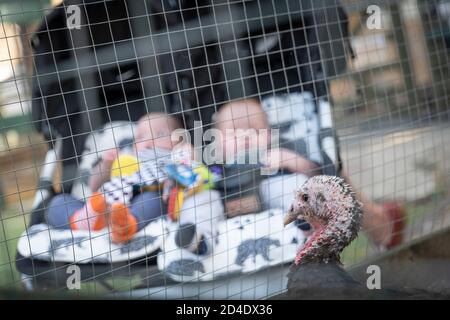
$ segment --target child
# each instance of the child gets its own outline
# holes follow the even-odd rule
[[[113,242],[118,243],[123,243],[131,240],[134,235],[151,221],[167,213],[167,206],[161,195],[159,188],[145,188],[144,191],[132,196],[128,204],[123,201],[107,201],[108,199],[100,190],[105,190],[112,176],[121,176],[130,171],[136,171],[143,167],[151,168],[153,181],[144,181],[151,187],[153,182],[157,187],[169,178],[162,169],[164,165],[173,162],[173,156],[178,156],[177,160],[189,165],[192,146],[171,141],[171,135],[174,130],[181,128],[180,122],[174,117],[160,113],[149,113],[141,118],[138,122],[136,128],[135,142],[132,147],[126,148],[120,151],[120,156],[116,149],[110,150],[102,154],[100,162],[93,168],[89,183],[91,190],[95,190],[91,197],[87,198],[85,203],[67,194],[58,195],[53,198],[47,211],[47,223],[54,228],[69,228],[73,230],[100,230],[109,225]],[[220,207],[213,202],[220,197],[215,191],[201,191],[208,193],[208,200],[217,207],[212,218],[212,211],[194,207],[186,200],[187,208],[182,208],[180,218],[180,224],[184,225],[191,237],[186,237],[186,233],[177,237],[180,246],[186,246],[193,251],[204,245],[200,244],[201,236],[197,235],[195,225],[196,220],[210,220],[219,219],[221,215]],[[183,155],[189,159],[180,159],[180,155]],[[132,159],[138,159],[135,164]]]
[[[267,159],[257,159],[261,165],[259,169],[252,170],[253,176],[246,186],[241,184],[237,189],[241,192],[229,192],[229,182],[227,187],[228,195],[225,195],[225,207],[228,215],[231,216],[248,213],[255,213],[262,209],[258,205],[259,200],[263,208],[280,208],[286,211],[291,203],[293,191],[305,181],[307,177],[319,172],[319,165],[311,161],[291,150],[283,147],[281,142],[281,148],[271,148],[270,133],[270,127],[267,116],[257,100],[247,100],[229,103],[223,106],[215,117],[215,126],[221,133],[224,158],[235,159],[238,152],[244,151],[258,155],[258,151],[267,152]],[[274,172],[274,175],[261,176],[260,171],[264,166]],[[251,165],[239,165],[238,176],[246,172],[246,166],[250,169]],[[248,134],[256,134],[257,138],[248,136],[244,138],[242,134],[246,129]],[[258,199],[251,201],[242,199],[248,199],[248,195],[253,194]],[[309,230],[309,226],[305,224],[299,226],[305,231]],[[246,180],[241,177],[240,182]],[[238,199],[234,199],[236,194]]]

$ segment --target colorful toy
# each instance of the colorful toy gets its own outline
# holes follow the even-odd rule
[[[181,190],[178,186],[174,186],[169,192],[168,205],[168,214],[169,218],[173,221],[177,221],[179,218],[180,213],[184,200],[185,195],[182,189]]]
[[[109,202],[122,201],[129,202],[132,196],[140,192],[149,191],[155,191],[160,190],[163,186],[163,199],[167,198],[168,204],[168,215],[173,222],[178,220],[185,198],[193,195],[198,192],[213,188],[218,175],[211,171],[204,165],[200,163],[195,163],[191,164],[184,162],[168,163],[160,167],[157,162],[145,162],[140,164],[137,158],[131,155],[126,154],[120,156],[113,162],[111,170],[111,181],[104,185],[105,192],[108,196]]]
[[[166,166],[168,177],[176,183],[169,187],[168,212],[169,217],[174,221],[179,220],[180,211],[183,205],[184,198],[191,196],[197,192],[209,189],[214,186],[214,176],[204,164],[198,164],[193,168],[184,164],[170,164]]]
[[[165,167],[168,177],[172,179],[181,185],[185,187],[194,186],[197,181],[198,177],[194,170],[190,167],[186,165],[182,164],[167,164]]]

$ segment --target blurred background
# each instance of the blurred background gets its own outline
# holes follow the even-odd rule
[[[349,16],[350,40],[356,58],[350,61],[347,71],[331,78],[330,89],[334,104],[333,114],[340,139],[343,161],[355,184],[376,201],[399,199],[405,201],[408,211],[407,239],[413,239],[450,226],[450,13],[450,0],[357,1],[341,1]],[[31,82],[34,71],[32,55],[32,33],[50,11],[62,1],[28,0],[0,0],[0,288],[22,286],[14,261],[17,239],[26,228],[39,177],[39,170],[48,147],[41,134],[37,134],[31,117]],[[344,254],[344,262],[354,264],[379,253],[363,234]],[[382,29],[367,29],[368,5],[378,5],[381,9]],[[87,286],[83,289],[89,293],[100,289]]]

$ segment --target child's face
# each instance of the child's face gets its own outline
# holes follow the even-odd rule
[[[270,133],[265,114],[261,108],[248,108],[236,106],[236,108],[225,110],[219,118],[216,127],[221,131],[223,155],[229,156],[233,158],[238,152],[245,152],[256,151],[262,148],[267,148],[270,143]]]
[[[221,133],[223,154],[233,157],[238,151],[243,152],[248,152],[251,150],[257,150],[263,140],[260,137],[260,132],[255,128],[248,126],[239,126],[235,125],[231,122],[217,126]]]
[[[135,147],[137,151],[150,148],[160,148],[168,150],[172,150],[174,144],[171,139],[171,135],[173,130],[173,124],[175,120],[171,119],[164,115],[160,115],[162,116],[146,117],[142,118],[138,123],[137,128],[135,139]]]

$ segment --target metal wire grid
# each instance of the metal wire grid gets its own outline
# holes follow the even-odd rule
[[[408,194],[419,194],[424,185],[435,184],[428,202],[416,195],[409,208],[414,212],[408,219],[414,227],[408,229],[408,238],[421,236],[448,224],[448,194],[445,190],[448,171],[446,139],[449,98],[448,89],[449,59],[444,40],[449,27],[443,19],[437,17],[435,11],[439,1],[424,2],[408,1],[402,3],[398,1],[375,1],[393,19],[390,31],[392,42],[397,45],[395,63],[368,66],[365,70],[351,68],[343,74],[328,76],[329,83],[349,77],[358,83],[360,97],[334,106],[334,113],[345,159],[344,163],[358,187],[369,191],[368,197],[377,197],[376,191],[370,194],[371,187],[382,184],[384,190],[386,183],[395,183],[407,177],[414,177],[413,184],[395,188],[392,194],[380,193],[386,197]],[[278,29],[281,20],[292,25],[291,17],[296,14],[307,14],[308,10],[301,6],[291,10],[292,1],[256,1],[251,8],[256,12],[237,12],[232,5],[241,1],[229,1],[194,7],[198,14],[205,9],[213,13],[200,22],[180,21],[182,28],[176,31],[166,30],[143,35],[142,24],[136,23],[140,18],[146,20],[150,29],[150,22],[155,15],[142,11],[142,6],[147,9],[147,2],[125,2],[127,18],[113,19],[108,15],[108,22],[126,22],[132,34],[128,39],[116,41],[110,25],[111,42],[102,43],[103,49],[91,51],[95,54],[77,54],[62,63],[56,60],[57,55],[74,52],[73,48],[59,50],[52,48],[53,63],[58,67],[39,68],[35,65],[21,76],[15,73],[1,84],[15,84],[19,96],[17,101],[2,103],[2,109],[33,102],[32,97],[24,97],[18,85],[21,81],[36,82],[44,98],[51,98],[46,89],[55,84],[54,75],[62,93],[75,93],[84,109],[72,113],[64,102],[65,114],[53,117],[45,117],[42,122],[79,115],[86,117],[84,130],[73,130],[69,121],[70,135],[64,138],[76,149],[75,139],[99,128],[102,124],[95,112],[124,104],[121,102],[98,107],[97,98],[107,99],[106,88],[119,85],[126,104],[143,102],[147,111],[153,110],[148,98],[162,97],[165,112],[171,113],[163,98],[174,93],[148,94],[155,79],[162,88],[162,78],[174,72],[162,72],[155,63],[156,74],[150,75],[148,60],[169,52],[175,66],[174,53],[183,52],[190,31],[200,31],[199,44],[189,47],[190,51],[216,45],[216,33],[224,37],[218,40],[221,46],[231,45],[233,58],[226,60],[222,47],[217,47],[222,59],[214,63],[207,62],[207,67],[220,66],[225,62],[240,63],[238,41],[250,41],[262,36],[241,35],[244,29],[261,28],[262,21],[274,19],[276,28],[269,32],[262,30],[264,37],[306,30],[293,27],[285,31]],[[117,266],[112,264],[100,270],[94,263],[88,263],[93,275],[84,278],[83,283],[94,282],[84,288],[87,293],[102,294],[103,290],[122,291],[134,298],[170,297],[175,290],[183,297],[215,297],[215,290],[225,288],[227,298],[263,298],[269,296],[268,283],[282,282],[283,274],[279,268],[269,268],[257,278],[251,273],[236,277],[233,283],[227,279],[192,288],[188,284],[171,282],[160,272],[155,272],[150,258]],[[19,206],[9,203],[2,217],[2,283],[8,285],[31,284],[38,287],[38,276],[53,275],[57,283],[65,289],[56,272],[66,272],[67,266],[53,262],[51,268],[43,271],[32,264],[32,276],[21,279],[16,270],[14,246],[20,234],[11,235],[9,228],[20,220],[18,230],[24,230],[28,224],[31,207],[30,201],[25,199],[26,195],[38,191],[36,187],[26,188],[20,185],[19,174],[24,171],[32,172],[37,181],[42,167],[42,154],[19,168],[12,162],[15,152],[32,149],[36,153],[50,142],[36,140],[34,131],[23,135],[29,141],[21,146],[7,146],[2,155],[10,158],[10,168],[1,171],[3,177],[10,176],[16,191],[7,191],[2,198],[17,198]],[[424,33],[437,30],[438,35],[426,40],[428,67],[431,78],[427,86],[414,84],[413,54],[405,25],[409,11],[419,12]],[[136,81],[123,79],[105,84],[100,71],[110,68],[120,69],[124,62],[137,61],[138,79],[144,96],[128,101],[127,86]],[[381,67],[393,72],[399,70],[405,85],[392,86],[390,93],[385,87],[376,95],[372,95],[373,84],[367,82],[367,75],[374,77]],[[416,169],[398,170],[399,160],[391,157],[384,148],[385,143],[390,144],[394,152],[406,152],[400,164],[407,168],[410,158],[431,158],[428,177],[420,178]],[[92,29],[97,23],[86,20],[82,26],[90,32],[80,33],[69,32],[71,45],[81,50],[94,48]],[[343,255],[352,263],[358,262],[374,252],[371,242],[361,238]],[[4,41],[35,36],[35,32],[7,35],[4,19],[10,15],[1,13]],[[405,101],[402,107],[379,109],[375,114],[363,115],[373,105],[391,105],[392,98]],[[362,1],[358,3],[345,3],[348,12],[363,11],[370,3]],[[79,78],[79,86],[69,92],[63,90],[62,83],[72,77]],[[37,122],[28,119],[19,124],[2,126],[2,132],[11,131],[21,126],[34,126]],[[412,140],[414,144],[400,143],[401,148],[388,141],[397,139],[409,141],[413,128],[423,128]],[[348,58],[346,54],[321,58],[321,63],[334,65],[337,70],[336,60]],[[22,54],[15,58],[8,45],[8,59],[0,61],[13,63],[31,58]],[[109,273],[124,275],[128,280],[113,279],[112,283],[104,280],[102,276]],[[324,24],[313,24],[313,28],[342,28],[340,24],[327,23],[326,18]],[[253,78],[244,74],[238,63],[239,82],[245,87],[244,81]],[[281,69],[285,73],[309,65],[286,66],[283,60]],[[335,1],[322,1],[323,7],[337,9],[340,4]],[[152,290],[152,280],[163,277],[164,285]],[[356,24],[364,30],[367,16],[360,15]],[[270,92],[262,92],[258,86],[256,94],[245,94],[245,98],[259,97]],[[253,59],[266,58],[270,65],[268,53],[252,54]],[[214,84],[226,86],[235,79],[227,79],[226,73],[224,79]],[[361,127],[365,125],[381,128],[361,133]],[[314,45],[330,45],[332,50],[337,39],[323,43],[319,41]],[[217,111],[217,104],[199,106],[197,110],[212,108]],[[100,84],[96,84],[90,74],[98,72]],[[178,87],[175,93],[179,95],[191,90]],[[275,8],[275,14],[261,14],[268,8]],[[133,119],[132,110],[126,107],[129,120]],[[227,15],[238,15],[241,19],[226,19]],[[79,167],[80,156],[76,154],[73,158]],[[271,76],[277,69],[258,76]],[[316,80],[301,84],[315,86]],[[21,115],[28,116],[29,110],[21,110]],[[76,42],[86,42],[86,46],[76,46]],[[281,14],[284,9],[289,9],[289,15]],[[375,160],[376,155],[384,158],[381,162]],[[359,171],[351,165],[359,162]],[[176,71],[181,72],[190,71],[193,67]],[[361,166],[365,161],[371,161],[371,165]],[[275,51],[270,54],[282,54],[283,50]],[[169,35],[171,41],[160,41]],[[436,176],[442,178],[437,187]],[[42,11],[47,13],[54,9],[49,8]],[[281,89],[292,90],[288,85]],[[164,19],[171,11],[165,11]],[[380,46],[381,53],[387,47]],[[410,147],[415,148],[407,156]],[[190,66],[194,65],[189,55]],[[195,91],[203,86],[194,86]],[[59,165],[61,160],[52,160]],[[309,44],[303,46],[308,50]]]

